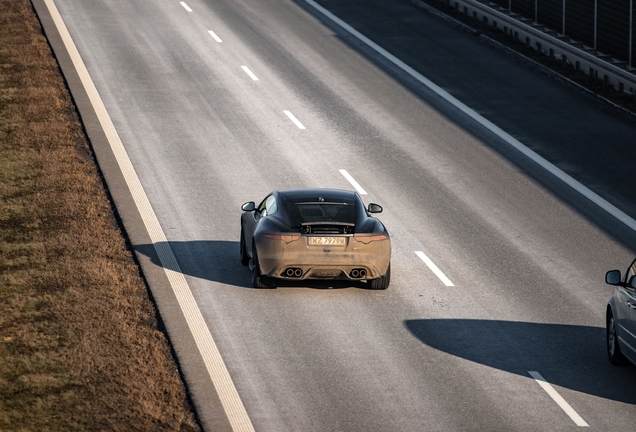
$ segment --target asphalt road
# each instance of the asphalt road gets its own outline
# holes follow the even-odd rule
[[[636,251],[636,234],[471,119],[302,0],[205,0],[134,2],[118,0],[55,0],[112,120],[256,431],[570,430],[577,428],[575,412],[592,430],[632,431],[636,407],[636,367],[613,368],[607,361],[604,344],[605,305],[612,290],[602,282],[606,269],[626,268]],[[323,7],[632,217],[635,213],[636,126],[406,2],[318,0]],[[252,290],[248,269],[240,265],[238,250],[240,204],[261,199],[273,189],[304,187],[353,188],[340,171],[347,170],[366,192],[365,202],[379,202],[385,210],[381,217],[393,239],[392,284],[386,292],[371,292],[360,287],[322,286]],[[198,351],[189,349],[189,330],[169,323],[181,310],[159,306],[205,429],[230,430],[209,377],[201,371]],[[155,296],[160,297],[155,247],[126,225]],[[571,408],[570,416],[549,394],[530,372],[538,372]],[[422,251],[451,282],[445,284],[415,252]],[[137,213],[116,196],[120,213]]]

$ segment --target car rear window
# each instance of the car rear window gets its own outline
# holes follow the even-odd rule
[[[303,202],[289,203],[289,209],[292,216],[298,224],[309,223],[341,223],[354,224],[355,220],[355,207],[354,203]]]

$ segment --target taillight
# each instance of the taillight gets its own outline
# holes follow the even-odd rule
[[[261,237],[273,240],[280,240],[286,243],[289,243],[297,240],[301,237],[300,234],[263,234]]]
[[[371,242],[375,241],[379,241],[388,239],[388,236],[385,234],[356,234],[352,237],[357,241],[365,244],[369,244]]]

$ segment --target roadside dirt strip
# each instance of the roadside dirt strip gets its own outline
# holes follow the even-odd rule
[[[201,324],[191,301],[187,301],[188,290],[180,289],[187,285],[180,271],[173,266],[174,259],[165,260],[167,244],[158,224],[152,223],[154,213],[143,197],[143,188],[130,178],[137,178],[129,161],[123,161],[121,143],[112,140],[117,134],[101,102],[95,103],[99,98],[81,60],[59,15],[54,2],[47,0],[33,0],[33,5],[63,74],[80,116],[94,155],[106,184],[119,220],[131,245],[152,244],[156,246],[150,254],[136,253],[140,265],[174,352],[180,363],[182,375],[187,385],[188,395],[197,411],[197,418],[203,429],[216,431],[231,430],[252,430],[233,385],[228,385],[228,373],[219,364],[207,327]],[[175,277],[183,282],[174,284]],[[192,325],[193,318],[197,325]]]
[[[94,159],[94,155],[51,49],[29,0],[0,0],[0,360],[0,430],[201,430],[191,408],[167,339],[161,329],[153,303],[117,221]]]

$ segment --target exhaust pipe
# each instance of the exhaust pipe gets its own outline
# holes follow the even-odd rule
[[[350,277],[354,279],[361,279],[366,277],[367,273],[366,269],[362,268],[360,269],[352,269],[350,273]]]
[[[297,277],[295,278],[301,277],[303,273],[301,269],[299,268],[289,268],[285,270],[285,276],[292,278],[293,277]]]
[[[366,269],[362,269],[364,268],[360,269],[353,269],[350,274],[351,277],[355,279],[361,279],[365,277],[366,277],[367,273]]]

